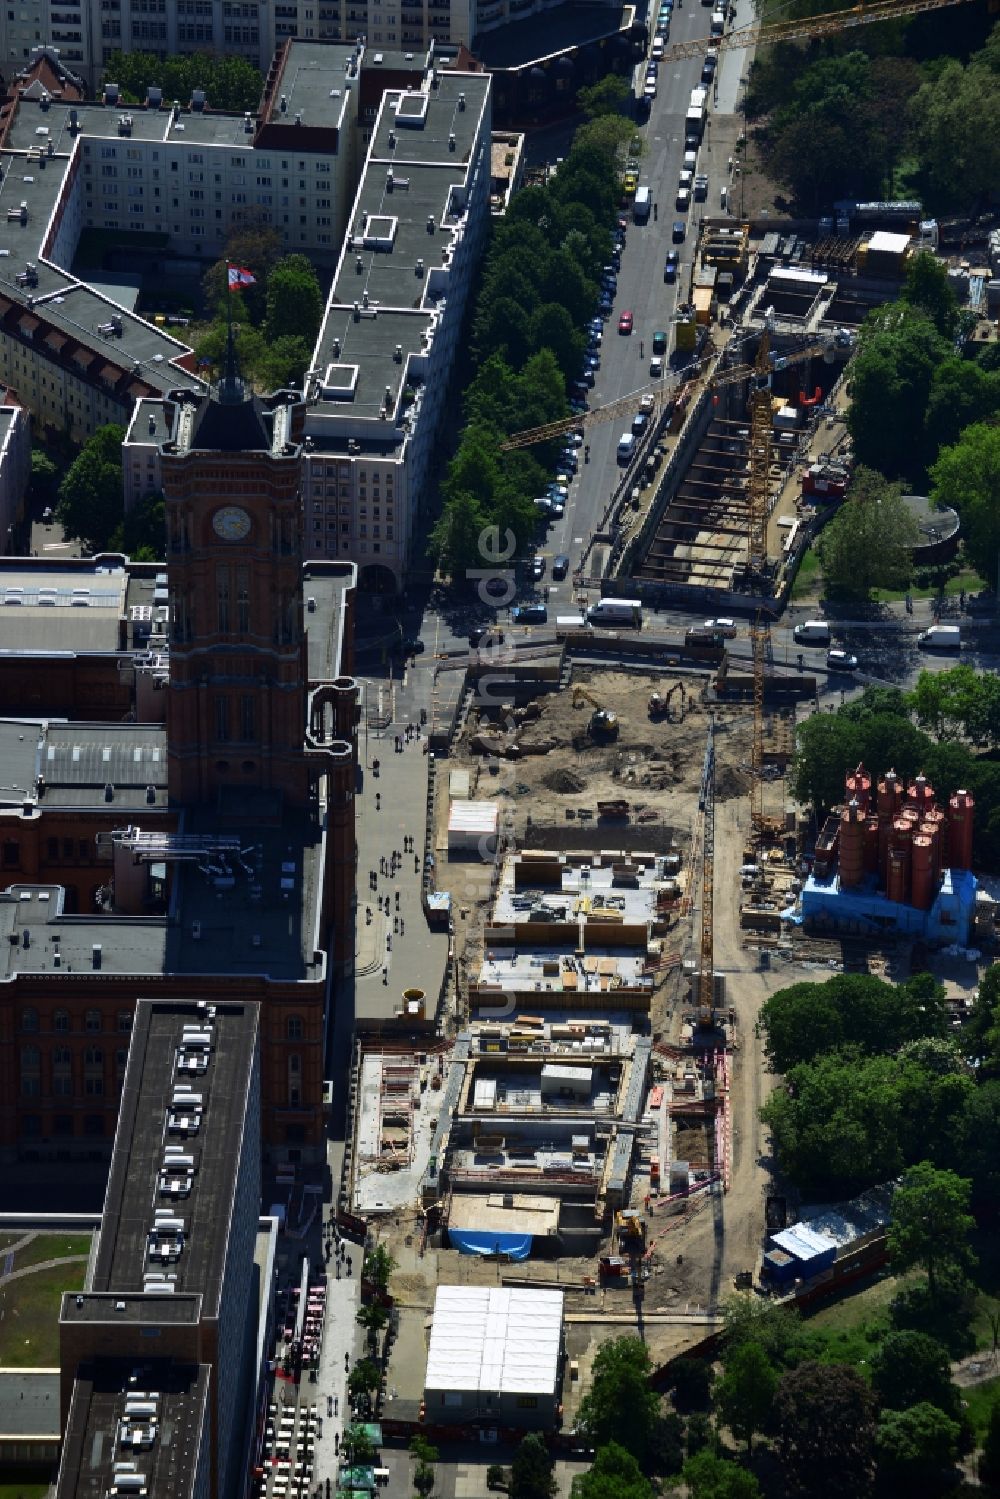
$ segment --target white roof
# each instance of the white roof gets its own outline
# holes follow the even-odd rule
[[[424,1386],[427,1391],[483,1391],[495,1393],[554,1394],[556,1389],[562,1328],[564,1292],[554,1290],[445,1285],[437,1287]]]
[[[906,251],[911,239],[911,235],[880,230],[873,233],[868,243],[868,247],[871,251],[901,255]]]
[[[491,834],[496,832],[498,824],[498,803],[490,801],[453,800],[450,807],[449,818],[449,832],[462,832]]]
[[[836,1247],[836,1241],[828,1235],[817,1231],[800,1221],[789,1228],[774,1235],[774,1242],[801,1261],[806,1261],[829,1252]]]

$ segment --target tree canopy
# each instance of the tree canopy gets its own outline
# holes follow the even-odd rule
[[[265,337],[271,344],[288,337],[302,339],[311,354],[321,324],[323,309],[322,291],[316,273],[307,257],[301,254],[291,254],[279,260],[267,276]]]
[[[759,1483],[754,1474],[706,1449],[699,1452],[685,1463],[681,1475],[691,1499],[760,1499],[761,1491]]]
[[[935,504],[952,507],[960,516],[966,555],[982,576],[994,581],[1000,574],[1000,511],[995,498],[1000,486],[1000,427],[987,423],[975,423],[965,429],[953,444],[942,449],[931,469],[931,497]]]
[[[903,484],[889,482],[873,470],[860,466],[855,471],[844,501],[821,534],[816,546],[827,588],[831,595],[867,600],[875,588],[898,589],[908,585],[913,573],[913,548],[920,537],[917,524],[903,501]]]
[[[874,310],[865,321],[851,368],[851,401],[847,414],[857,462],[891,478],[916,479],[923,471],[928,450],[922,440],[914,441],[914,430],[922,425],[936,371],[951,349],[922,308],[896,301]]]
[[[949,1354],[947,1349],[933,1337],[913,1329],[889,1330],[872,1353],[870,1363],[872,1386],[884,1409],[904,1410],[922,1402],[929,1402],[948,1414],[956,1417],[959,1410],[959,1392],[952,1380]]]
[[[140,52],[123,53],[119,50],[111,55],[104,67],[104,80],[119,83],[125,101],[144,102],[149,86],[160,86],[165,101],[178,100],[183,107],[189,103],[196,88],[205,89],[208,108],[231,112],[256,112],[260,103],[264,80],[259,70],[246,60],[236,55],[176,54],[163,58]]]
[[[578,1413],[578,1424],[596,1448],[615,1442],[624,1447],[644,1468],[649,1457],[654,1426],[658,1416],[658,1398],[650,1388],[648,1381],[652,1366],[646,1345],[636,1336],[624,1336],[601,1345],[594,1359],[591,1386],[581,1400]]]
[[[812,1499],[839,1499],[844,1494],[861,1495],[868,1487],[872,1472],[874,1440],[874,1400],[867,1384],[854,1369],[841,1365],[827,1365],[809,1361],[785,1373],[779,1382],[775,1398],[778,1451],[788,1494],[808,1496]]]
[[[955,1482],[952,1472],[960,1451],[960,1425],[934,1404],[922,1402],[904,1410],[884,1410],[879,1417],[876,1436],[876,1451],[880,1479],[886,1480],[897,1489],[911,1494],[932,1495]]]
[[[529,1432],[521,1441],[513,1457],[508,1492],[511,1499],[553,1499],[556,1489],[553,1460],[542,1436],[536,1432]]]
[[[715,1390],[715,1405],[720,1419],[746,1447],[748,1456],[751,1451],[754,1436],[766,1428],[771,1418],[778,1377],[762,1346],[751,1340],[738,1346],[727,1361],[724,1373]]]
[[[122,443],[125,436],[125,429],[115,423],[98,428],[85,444],[65,475],[58,489],[58,500],[55,508],[56,518],[67,536],[77,539],[92,553],[104,550],[123,521]]]
[[[597,1449],[592,1467],[574,1479],[572,1491],[573,1499],[652,1499],[653,1491],[649,1482],[644,1476],[634,1456],[618,1443],[612,1442]]]
[[[927,1273],[930,1296],[935,1297],[943,1275],[967,1272],[976,1262],[968,1238],[974,1224],[970,1211],[972,1182],[950,1171],[937,1168],[928,1161],[922,1161],[909,1170],[893,1196],[892,1215],[887,1240],[890,1260],[898,1272],[919,1266]]]
[[[924,973],[896,986],[868,974],[839,974],[821,983],[803,981],[775,992],[762,1004],[757,1021],[764,1036],[768,1062],[773,1071],[782,1072],[840,1046],[853,1045],[868,1055],[895,1052],[906,1042],[920,1037],[945,1035],[948,1024],[944,988]]]

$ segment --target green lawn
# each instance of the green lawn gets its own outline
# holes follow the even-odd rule
[[[816,594],[821,582],[821,570],[819,558],[814,549],[810,548],[803,557],[799,566],[791,592],[791,599],[800,601],[805,598]]]
[[[0,1482],[0,1499],[44,1499],[50,1484],[26,1481],[24,1482]]]
[[[945,596],[956,596],[963,590],[967,593],[979,591],[987,586],[982,578],[973,569],[963,569],[959,574],[947,580],[944,586]],[[913,586],[908,590],[873,590],[873,598],[881,602],[902,600],[908,591],[913,598],[932,598],[940,591],[935,587],[924,588]]]
[[[76,1264],[52,1267],[12,1282],[2,1294],[4,1315],[0,1324],[0,1367],[59,1367],[58,1318],[62,1292],[80,1290],[83,1285],[86,1266],[82,1261]]]
[[[64,1233],[38,1233],[23,1249],[16,1252],[14,1257],[13,1270],[21,1270],[48,1260],[74,1256],[89,1255],[93,1235],[87,1234],[72,1235]]]

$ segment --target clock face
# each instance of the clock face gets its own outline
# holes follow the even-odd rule
[[[213,530],[224,541],[238,541],[243,539],[250,533],[251,521],[249,514],[240,507],[232,505],[219,508],[212,517]]]

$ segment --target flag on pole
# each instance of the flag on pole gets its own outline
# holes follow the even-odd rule
[[[256,278],[248,269],[228,264],[228,290],[232,290],[256,284]]]

